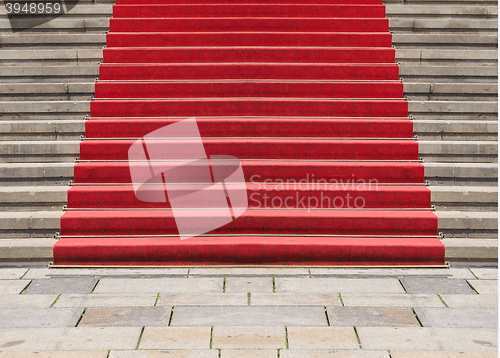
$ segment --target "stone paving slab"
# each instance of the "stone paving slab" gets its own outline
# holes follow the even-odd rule
[[[254,267],[226,267],[224,268],[192,268],[188,271],[190,276],[224,276],[222,277],[231,276],[269,276],[273,277],[280,276],[309,276],[309,268],[284,268],[276,267],[278,268]]]
[[[430,351],[434,350],[443,351],[455,351],[458,349],[467,349],[467,351],[480,349],[482,350],[490,348],[497,343],[497,330],[485,328],[481,329],[473,328],[445,328],[423,327],[360,327],[356,329],[363,349],[381,349],[400,350],[408,352],[411,348],[415,351]]]
[[[416,352],[411,353],[407,352],[391,352],[391,357],[394,358],[498,358],[498,353],[490,352],[469,352],[465,353],[455,352],[422,352],[414,353]]]
[[[213,326],[217,325],[238,326],[253,326],[257,325],[262,326],[292,325],[317,326],[327,326],[326,315],[323,307],[305,306],[301,307],[275,306],[251,306],[243,307],[205,306],[201,307],[191,306],[175,306],[171,324],[173,326],[202,326],[206,325]]]
[[[236,350],[221,350],[221,358],[277,358],[278,350],[254,349],[256,350],[242,349]]]
[[[251,327],[243,326],[215,326],[213,329],[212,348],[229,349],[276,349],[274,353],[276,357],[278,348],[286,348],[286,336],[285,327],[281,326],[255,326]]]
[[[389,354],[386,352],[373,351],[351,350],[346,351],[326,350],[311,349],[309,350],[280,350],[280,358],[389,358]]]
[[[391,307],[444,307],[444,305],[437,294],[378,294],[362,293],[358,294],[350,293],[345,293],[341,295],[344,306],[368,306]]]
[[[418,322],[410,308],[386,307],[327,307],[327,310],[330,326],[389,326],[393,327],[402,326],[419,326]]]
[[[76,277],[72,278],[44,279],[34,279],[23,294],[54,294],[77,293],[83,294],[92,292],[98,281],[98,279],[94,277]]]
[[[368,277],[372,278],[379,277],[400,277],[404,276],[433,277],[444,277],[470,279],[474,278],[474,276],[468,268],[453,268],[434,269],[422,268],[310,268],[311,276],[358,277]]]
[[[105,278],[101,279],[93,293],[148,293],[152,292],[157,293],[163,292],[168,293],[223,293],[223,278],[161,278],[151,279],[147,278],[135,279],[113,278]]]
[[[151,350],[143,351],[145,350],[136,350],[134,351],[111,351],[109,358],[218,358],[219,354],[218,350],[163,350],[159,351]]]
[[[29,270],[26,268],[7,268],[3,267],[1,268],[0,269],[0,279],[19,279]]]
[[[154,306],[158,295],[154,293],[145,294],[121,294],[62,294],[54,305],[54,307],[108,307],[139,306]]]
[[[135,277],[152,277],[187,276],[188,272],[188,268],[49,268],[46,267],[42,268],[30,268],[29,270],[23,278],[28,279],[62,277],[84,276],[101,277],[126,277],[130,278]]]
[[[211,327],[207,326],[208,327],[145,327],[139,346],[139,349],[210,349]]]
[[[397,279],[393,278],[383,278],[365,279],[359,278],[355,279],[343,278],[275,278],[275,293],[282,293],[299,292],[306,293],[314,292],[325,293],[339,293],[350,292],[359,293],[363,292],[380,293],[404,293],[403,288]]]
[[[97,326],[101,327],[118,326],[168,326],[171,314],[171,307],[105,307],[103,308],[88,308],[78,326]]]
[[[83,309],[77,308],[3,308],[0,312],[0,328],[13,328],[36,327],[75,327],[83,312]]]
[[[0,350],[72,350],[99,350],[122,349],[135,349],[137,345],[142,328],[138,327],[78,327],[74,328],[30,328],[0,329]]]
[[[5,295],[6,294],[18,294],[22,292],[28,285],[31,281],[17,280],[0,280],[0,292]]]
[[[340,298],[338,294],[334,293],[333,294],[323,293],[252,293],[250,299],[250,305],[255,306],[260,306],[283,305],[287,306],[296,305],[308,305],[323,306],[327,305],[334,306],[341,306]]]
[[[480,294],[491,295],[498,295],[498,281],[496,280],[468,280],[468,283],[473,287],[476,292]]]
[[[472,295],[464,294],[466,295],[454,294],[442,294],[441,297],[448,307],[453,308],[494,308],[498,307],[498,295],[487,295],[483,294],[477,295]]]
[[[287,331],[289,349],[358,349],[359,347],[358,341],[353,327],[300,327],[288,326]]]
[[[488,279],[497,280],[498,278],[498,268],[471,268],[472,273],[479,279]]]
[[[0,295],[0,308],[48,308],[54,303],[58,296],[57,294],[37,295],[26,295],[12,294],[10,295]]]
[[[105,350],[101,351],[8,351],[0,352],[0,358],[69,358],[67,357],[76,358],[107,358],[108,354],[108,351]]]
[[[158,298],[157,306],[193,305],[206,306],[222,305],[233,306],[240,305],[238,306],[248,305],[248,293],[173,293],[160,293],[159,300]]]
[[[449,279],[431,278],[409,277],[403,277],[400,281],[408,293],[428,294],[432,293],[441,294],[475,294],[465,280],[461,279]]]
[[[420,321],[424,327],[454,327],[487,328],[493,328],[497,327],[498,317],[498,312],[494,309],[468,308],[415,308],[415,311]]]
[[[273,282],[272,278],[262,277],[244,277],[246,278],[238,277],[227,277],[225,285],[225,292],[228,293],[254,292],[273,293]]]

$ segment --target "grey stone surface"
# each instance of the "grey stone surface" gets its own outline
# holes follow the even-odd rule
[[[187,276],[188,270],[187,268],[173,268],[167,267],[169,268],[59,268],[55,269],[51,268],[30,268],[24,277],[25,279],[46,278],[69,277],[80,276],[87,276],[104,278],[109,277],[124,277],[129,278],[150,277]]]
[[[121,295],[117,294],[62,294],[53,307],[92,307],[133,306],[154,306],[158,295],[150,292],[149,294],[135,294],[137,295],[125,294]]]
[[[487,279],[498,280],[498,268],[496,267],[491,267],[486,268],[471,268],[470,271],[479,279]]]
[[[392,307],[444,307],[443,303],[436,294],[375,294],[363,293],[359,294],[349,293],[344,293],[342,296],[342,300],[345,306],[369,306]]]
[[[212,347],[214,348],[229,349],[273,349],[286,348],[285,326],[255,326],[251,327],[245,326],[215,326],[213,330]]]
[[[0,268],[0,279],[19,279],[28,271],[27,268]]]
[[[108,351],[103,350],[99,351],[8,351],[0,352],[0,358],[65,358],[69,357],[74,358],[107,358],[108,354]]]
[[[392,307],[327,307],[327,310],[330,326],[388,326],[392,327],[403,326],[419,326],[419,324],[410,308]]]
[[[0,292],[3,294],[18,294],[22,292],[28,285],[31,281],[17,280],[0,280]]]
[[[25,295],[13,294],[11,295],[0,295],[0,308],[49,308],[55,301],[58,296],[57,294],[35,295]]]
[[[226,277],[231,276],[269,276],[273,277],[278,276],[309,276],[309,269],[307,268],[294,267],[286,268],[275,267],[271,268],[265,267],[234,267],[208,268],[194,267],[189,270],[189,276],[222,276]]]
[[[497,330],[485,328],[481,329],[473,328],[448,328],[426,327],[359,327],[357,330],[361,344],[364,349],[378,349],[402,350],[407,352],[411,349],[421,351],[429,350],[448,351],[460,349],[475,350],[481,350],[488,349],[497,342]]]
[[[314,292],[325,293],[364,292],[381,293],[405,293],[397,279],[385,278],[370,279],[328,278],[275,278],[276,293],[289,293],[293,292],[304,293],[310,293]]]
[[[256,325],[263,326],[292,325],[315,326],[326,326],[327,324],[324,308],[311,306],[305,307],[269,306],[225,307],[200,307],[176,306],[173,314],[171,326],[202,326],[207,325],[214,326],[218,325],[239,326],[251,326]]]
[[[109,358],[219,358],[219,350],[206,350],[146,350],[124,351],[111,351]]]
[[[13,328],[36,327],[75,327],[83,312],[83,309],[79,308],[2,308],[0,311],[0,328]]]
[[[0,330],[0,349],[5,351],[10,350],[98,350],[123,349],[135,349],[137,345],[142,328],[138,327],[77,327],[75,328],[27,328],[4,329]]]
[[[359,348],[357,338],[353,327],[299,327],[289,326],[287,329],[289,348],[292,349],[355,349]]]
[[[175,293],[161,293],[157,303],[158,306],[192,305],[201,305],[205,306],[222,305],[226,305],[230,306],[237,305],[248,305],[248,297],[247,293]]]
[[[223,293],[223,278],[164,278],[150,279],[144,278],[132,280],[128,279],[110,278],[101,279],[94,291],[96,293],[144,293],[148,292],[165,293]]]
[[[496,295],[498,296],[498,281],[496,280],[468,280],[469,283],[479,294]]]
[[[228,358],[253,358],[257,357],[262,358],[278,358],[278,350],[266,349],[232,349],[234,350],[226,349],[222,349],[221,352],[221,357]]]
[[[487,294],[472,295],[464,294],[466,295],[456,294],[442,294],[441,297],[448,307],[453,308],[494,308],[498,307],[498,295],[485,295]]]
[[[254,277],[230,277],[226,279],[225,293],[257,292],[272,293],[273,291],[273,283],[272,278]]]
[[[34,279],[26,290],[24,294],[50,294],[57,293],[55,294],[70,293],[82,293],[80,294],[90,293],[94,288],[99,279],[92,277],[76,277],[74,278],[46,279]]]
[[[139,349],[210,349],[211,327],[146,327],[144,330],[139,347]]]
[[[390,356],[387,352],[373,351],[367,351],[351,349],[345,351],[339,350],[322,349],[296,350],[280,350],[280,358],[329,358],[333,357],[338,358],[389,358]]]
[[[171,308],[167,307],[108,307],[98,308],[88,308],[78,326],[97,326],[101,327],[112,326],[168,326],[171,314]]]
[[[401,282],[408,293],[434,293],[441,294],[439,293],[460,294],[473,294],[473,292],[465,280],[459,279],[449,279],[431,278],[409,277],[401,278]]]
[[[391,358],[465,358],[463,357],[472,358],[498,358],[498,352],[486,351],[479,351],[459,352],[455,351],[451,352],[441,352],[437,351],[421,352],[415,352],[393,351],[391,353]]]
[[[341,306],[339,295],[335,293],[330,294],[326,293],[252,293],[250,299],[251,306],[257,306],[292,305],[314,305],[316,306],[333,305]]]
[[[498,317],[498,313],[496,309],[466,308],[415,308],[415,311],[420,321],[424,327],[432,327],[483,328],[493,328],[497,327]]]
[[[386,268],[311,268],[310,271],[312,276],[330,276],[350,278],[354,277],[361,278],[383,278],[394,277],[415,276],[444,277],[463,278],[468,279],[474,277],[468,268],[459,268],[455,267],[447,268],[434,268],[430,269],[426,268],[392,268]]]

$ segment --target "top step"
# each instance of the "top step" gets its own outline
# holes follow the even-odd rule
[[[349,18],[385,18],[385,5],[328,5],[322,4],[318,5],[288,4],[227,4],[215,5],[211,4],[173,5],[154,4],[152,5],[117,5],[113,6],[113,18],[156,18],[167,17],[172,18],[221,17],[277,17],[300,18],[322,17]]]

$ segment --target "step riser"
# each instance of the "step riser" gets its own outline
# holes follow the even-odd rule
[[[395,140],[391,141],[375,140],[310,140],[290,141],[278,139],[274,140],[257,140],[205,139],[203,144],[207,155],[215,155],[222,153],[242,159],[345,159],[372,160],[418,160],[418,142],[411,140]],[[86,140],[80,144],[80,160],[128,160],[129,147],[135,142],[132,140]],[[161,140],[150,140],[147,144],[148,151],[153,159],[162,160],[171,158],[180,159],[188,159],[197,158],[197,142],[186,140],[165,141]]]
[[[422,235],[437,235],[437,218],[431,211],[411,212],[398,211],[394,212],[376,212],[371,214],[366,211],[358,211],[324,210],[320,211],[296,210],[291,209],[285,214],[272,214],[273,209],[262,209],[261,211],[250,213],[248,209],[244,215],[224,226],[211,232],[215,234],[261,234],[266,233],[293,234],[366,235],[406,235],[410,233],[415,236]],[[212,212],[209,217],[204,218],[197,216],[193,213],[189,216],[178,216],[174,219],[171,210],[154,210],[152,211],[122,211],[82,212],[74,211],[66,212],[61,218],[61,235],[68,235],[170,235],[178,235],[176,221],[192,221],[196,216],[196,222],[192,222],[190,226],[195,230],[210,222],[219,221],[219,216]]]
[[[284,17],[291,18],[295,17],[300,18],[324,17],[347,18],[385,18],[385,5],[321,5],[317,6],[313,5],[291,5],[287,4],[271,5],[248,5],[240,4],[236,5],[228,4],[221,5],[215,4],[197,4],[195,5],[118,5],[113,6],[113,18],[151,18],[170,17],[175,18],[212,17],[216,18],[225,17]]]
[[[315,117],[392,117],[403,118],[408,116],[408,103],[403,100],[351,100],[319,100],[261,99],[257,100],[231,99],[187,100],[127,100],[98,100],[91,102],[91,116],[96,117],[163,117],[168,116],[179,117],[238,116],[281,116],[302,117],[306,116]]]
[[[102,64],[100,68],[99,80],[191,80],[202,79],[206,80],[213,79],[278,79],[313,80],[317,79],[324,80],[399,80],[399,71],[397,65],[367,65],[303,64],[220,64],[187,64],[177,65],[173,64],[157,65],[153,64],[149,66],[139,65],[118,65]]]
[[[214,137],[323,137],[327,135],[332,138],[348,137],[399,138],[411,138],[413,134],[413,123],[408,120],[392,120],[388,119],[378,120],[318,120],[313,118],[305,119],[275,119],[271,118],[255,119],[250,118],[238,119],[212,119],[196,118],[200,134],[203,138]],[[153,120],[139,119],[135,121],[116,118],[111,120],[96,119],[85,121],[85,138],[139,138],[153,131],[178,121],[180,119],[165,119]]]
[[[374,186],[372,190],[353,190],[339,189],[335,190],[329,189],[329,185],[316,185],[314,190],[302,190],[299,185],[293,186],[289,189],[257,189],[260,187],[254,184],[248,187],[248,191],[244,188],[228,185],[227,189],[229,194],[236,195],[248,195],[248,208],[300,208],[304,209],[317,207],[326,209],[357,208],[430,208],[430,192],[427,188],[423,190],[417,187],[414,191],[405,190],[401,191],[390,190],[385,192],[383,188]],[[68,191],[68,207],[73,208],[169,208],[171,203],[150,203],[138,200],[132,188],[126,190],[117,187],[109,191],[99,190],[92,191],[87,188],[75,187]],[[165,198],[165,188],[160,185],[152,185],[155,189],[144,190],[150,198]],[[195,203],[201,207],[214,207],[213,198],[210,194],[205,196],[201,195]],[[190,191],[178,191],[177,195],[186,194]],[[196,190],[198,186],[191,186],[191,190]]]
[[[141,49],[104,48],[103,53],[103,63],[124,63],[128,64],[137,63],[225,63],[238,62],[243,63],[247,62],[276,63],[368,63],[395,63],[395,49],[353,49],[331,48],[317,48],[313,50],[306,48],[235,48],[221,47],[219,48],[163,48]]]
[[[311,162],[304,165],[278,162],[270,163],[241,162],[246,182],[282,181],[293,180],[297,182],[310,182],[313,178],[335,183],[424,183],[424,166],[419,163],[347,163],[337,162],[334,167],[329,162],[321,164]],[[74,168],[75,178],[75,183],[131,183],[129,163],[118,163],[77,163]],[[136,171],[149,170],[148,164],[132,164]]]
[[[338,19],[334,18],[328,19],[292,19],[274,18],[260,19],[256,18],[252,19],[239,18],[207,19],[200,18],[192,19],[174,19],[170,18],[158,19],[118,19],[110,18],[110,32],[129,32],[132,30],[135,32],[213,32],[217,31],[224,32],[232,31],[273,32],[389,32],[389,23],[387,19]]]
[[[58,242],[54,249],[55,265],[73,264],[90,265],[192,265],[253,265],[257,264],[274,265],[302,265],[306,266],[325,265],[386,265],[441,264],[445,246],[434,240],[422,239],[386,239],[368,240],[349,238],[336,240],[333,244],[330,239],[318,238],[235,238],[197,238],[181,241],[177,239],[119,239],[85,238],[65,239]],[[116,254],[127,252],[126,256]]]
[[[377,34],[363,33],[359,34],[337,33],[294,33],[176,33],[158,33],[153,37],[147,34],[121,33],[115,33],[107,34],[106,39],[106,44],[108,48],[117,47],[160,47],[183,46],[313,46],[336,47],[392,47],[392,34]]]
[[[95,84],[95,98],[193,98],[216,97],[241,97],[310,98],[403,98],[403,84],[398,82],[347,83],[349,82],[326,83],[302,82],[298,83],[282,82],[229,82],[221,83],[213,82],[175,83],[133,83],[99,82]]]

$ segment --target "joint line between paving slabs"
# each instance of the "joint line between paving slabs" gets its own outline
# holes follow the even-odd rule
[[[324,308],[325,315],[328,327],[329,325],[330,327],[330,323],[327,310],[326,306],[323,306]]]
[[[476,278],[474,279],[479,279],[479,277],[475,275],[473,271],[469,268],[467,268],[470,273]]]
[[[24,273],[19,279],[20,280],[22,280],[26,275],[30,269],[27,269]]]
[[[100,278],[98,278],[94,286],[90,292],[90,293],[94,293],[95,288],[96,288],[100,281]]]
[[[213,332],[214,328],[215,327],[211,326],[210,339],[209,349],[212,349],[213,345]],[[219,350],[219,354],[220,356],[220,352]]]
[[[449,307],[442,297],[441,296],[440,294],[437,294],[438,298],[439,298],[446,308],[450,308]]]
[[[286,325],[285,327],[285,337],[286,349],[289,349],[288,331]],[[278,352],[279,354],[279,351]]]
[[[405,293],[408,294],[408,292],[403,284],[399,278],[398,277],[398,281],[402,287]]]
[[[175,308],[175,306],[172,306],[170,317],[169,319],[168,326],[171,326],[171,324]]]
[[[416,312],[412,306],[411,309],[414,315],[420,326],[421,327],[423,327],[423,325],[420,320]]]
[[[29,281],[22,291],[21,290],[20,294],[24,294],[24,293],[28,288],[31,284],[32,282],[33,281]]]
[[[61,296],[63,294],[59,294],[54,301],[49,307],[51,308],[54,307],[54,306]]]
[[[139,348],[139,346],[141,342],[142,338],[145,328],[145,326],[143,326],[141,330],[140,334],[136,348],[137,351]]]
[[[338,294],[340,301],[341,305],[344,306],[345,306],[340,292]]]
[[[155,301],[154,306],[157,306],[160,296],[160,293],[158,293]]]
[[[276,288],[275,282],[275,278],[273,277],[272,281],[273,287],[273,293],[276,293],[275,287]]]
[[[84,308],[82,313],[75,326],[76,327],[78,327],[79,324],[83,318],[85,314],[87,308]]]
[[[470,284],[468,280],[465,280],[468,286],[472,289],[475,294],[479,294],[474,287]]]
[[[362,349],[363,349],[361,343],[358,332],[357,333],[357,328],[355,326],[353,327],[356,337],[356,338],[358,342],[359,348]]]
[[[223,293],[226,293],[226,279],[224,276],[223,283]]]
[[[248,292],[247,295],[248,306],[252,305],[251,304],[251,292]]]

